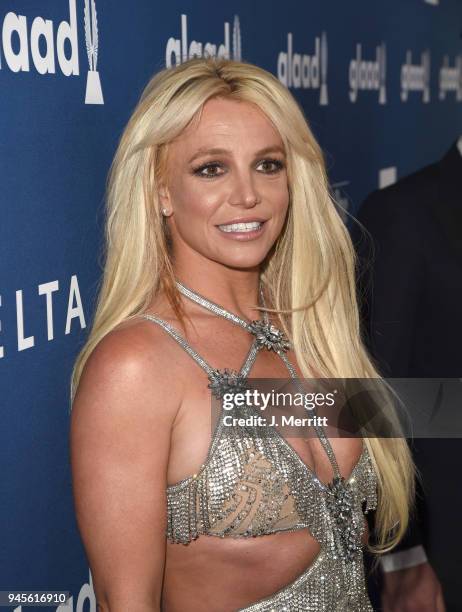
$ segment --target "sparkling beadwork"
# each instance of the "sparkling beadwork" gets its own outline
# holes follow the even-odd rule
[[[248,328],[251,333],[255,335],[258,343],[261,346],[278,353],[287,351],[291,346],[284,333],[271,323],[260,320],[254,320],[249,324]]]
[[[326,498],[326,504],[327,508],[334,520],[335,526],[334,536],[336,543],[338,554],[348,561],[352,561],[357,553],[361,550],[360,530],[354,519],[354,511],[355,499],[350,485],[351,481],[347,481],[342,477],[334,477],[333,481],[328,486],[328,494]]]
[[[288,585],[270,596],[239,610],[238,612],[346,612],[372,612],[365,584],[361,539],[364,527],[363,504],[365,513],[377,507],[377,478],[365,443],[360,457],[347,482],[342,478],[330,443],[322,428],[316,431],[334,470],[334,479],[328,486],[324,486],[281,435],[260,436],[257,427],[236,425],[231,427],[223,427],[223,409],[214,430],[206,459],[197,473],[167,488],[167,538],[170,542],[187,544],[202,534],[219,537],[247,538],[284,531],[307,529],[320,546],[320,551],[313,564]],[[253,329],[259,330],[240,371],[214,369],[166,322],[151,315],[143,315],[163,327],[206,372],[210,382],[209,387],[216,397],[245,388],[247,377],[260,349],[274,350],[284,362],[292,378],[296,378],[296,372],[285,353],[288,344],[279,330],[268,324],[267,318]],[[183,292],[214,312],[247,329],[249,324],[218,306],[210,303],[183,287]],[[252,406],[243,406],[241,416],[253,414]]]
[[[233,393],[241,392],[250,387],[247,379],[238,372],[226,368],[222,370],[215,369],[209,376],[210,383],[208,384],[208,388],[210,388],[213,395],[218,399],[222,398],[227,393]]]

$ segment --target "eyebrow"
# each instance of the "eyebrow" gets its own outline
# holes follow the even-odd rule
[[[203,156],[210,155],[218,155],[229,154],[230,150],[223,148],[203,148],[198,149],[192,157],[190,158],[188,163],[192,163],[196,159]],[[260,150],[255,153],[255,157],[257,157],[271,153],[279,152],[285,156],[285,152],[284,148],[279,145],[271,145]]]

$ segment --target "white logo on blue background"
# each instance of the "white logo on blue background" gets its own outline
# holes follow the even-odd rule
[[[355,58],[351,59],[349,66],[349,83],[350,89],[349,96],[352,103],[357,101],[359,91],[379,91],[379,104],[386,104],[386,46],[383,41],[380,45],[376,46],[376,56],[375,60],[366,60],[362,55],[362,47],[361,43],[356,43],[356,54]]]
[[[430,51],[426,50],[421,53],[421,64],[412,64],[412,51],[407,49],[405,62],[401,68],[401,100],[405,103],[408,99],[410,91],[422,91],[422,101],[426,103],[430,102],[430,63],[431,65]]]
[[[241,60],[242,56],[241,45],[241,40],[240,21],[238,15],[235,14],[233,24],[233,59],[237,60]]]
[[[462,55],[456,56],[454,66],[451,66],[449,60],[449,55],[444,56],[443,64],[440,68],[439,73],[439,100],[445,100],[448,92],[454,91],[456,94],[456,101],[462,101]]]
[[[326,32],[322,32],[321,37],[316,37],[314,43],[314,53],[311,55],[306,53],[302,54],[293,51],[293,35],[290,31],[287,35],[287,50],[279,52],[277,63],[277,75],[279,80],[288,88],[299,89],[319,89],[320,93],[319,101],[320,105],[328,105],[328,100],[327,73],[328,69],[328,45]]]
[[[84,26],[86,47],[89,65],[89,69],[87,77],[85,104],[104,104],[99,75],[97,70],[98,50],[98,33],[97,16],[95,4],[95,0],[85,0],[84,17]]]
[[[165,55],[165,62],[167,67],[179,64],[193,57],[211,56],[239,60],[241,59],[242,47],[241,39],[240,22],[238,15],[235,15],[233,22],[232,43],[232,50],[230,44],[231,40],[230,29],[230,23],[224,22],[224,41],[219,45],[209,42],[202,43],[195,40],[189,42],[187,16],[186,14],[181,14],[181,35],[179,39],[172,37],[167,40]]]
[[[54,21],[37,16],[33,20],[29,32],[27,16],[19,15],[11,11],[6,14],[3,21],[1,42],[3,46],[3,56],[8,67],[14,73],[30,71],[29,55],[31,56],[33,65],[39,74],[56,74],[55,51],[60,70],[64,76],[79,75],[78,37],[75,0],[69,0],[69,21],[61,20],[55,36]],[[12,41],[15,35],[19,41],[19,49],[14,51]],[[39,46],[40,37],[44,39],[45,54],[41,53]],[[67,41],[70,47],[70,56],[66,57],[64,46]],[[3,68],[0,53],[0,69]]]
[[[79,76],[78,30],[77,23],[76,0],[69,0],[69,19],[60,21],[55,34],[55,25],[52,20],[37,16],[33,19],[29,29],[28,17],[11,11],[6,14],[3,21],[1,42],[3,53],[4,63],[13,73],[30,72],[32,64],[39,75],[56,74],[58,68],[63,76]],[[97,71],[98,47],[98,30],[95,0],[85,0],[84,7],[84,23],[85,39],[89,65],[85,100],[85,104],[104,104],[99,75]],[[2,53],[0,53],[0,69],[5,68],[2,64]],[[12,42],[15,37],[19,42],[19,47]],[[70,48],[70,53],[65,53],[65,44]]]

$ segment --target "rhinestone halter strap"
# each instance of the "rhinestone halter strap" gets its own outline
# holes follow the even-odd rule
[[[325,451],[333,470],[333,479],[327,486],[326,506],[329,512],[335,520],[339,545],[339,553],[347,560],[353,559],[358,547],[357,534],[358,526],[354,524],[354,496],[351,490],[349,482],[341,475],[336,458],[329,440],[322,426],[315,425],[314,429]],[[297,376],[295,369],[287,357],[286,352],[291,346],[284,333],[276,327],[270,323],[267,311],[263,311],[263,319],[248,322],[182,284],[177,279],[176,284],[179,291],[186,297],[208,310],[242,327],[255,336],[253,346],[255,351],[254,358],[257,352],[263,348],[274,351],[283,361],[296,385],[303,394],[303,389]],[[247,387],[247,380],[243,373],[226,370],[215,370],[209,376],[210,384],[208,385],[212,392],[218,399],[228,392],[237,392]],[[260,280],[259,289],[260,299],[263,307],[266,308],[262,284]]]
[[[346,577],[355,575],[362,567],[360,561],[362,525],[362,502],[367,501],[366,509],[375,507],[376,480],[364,444],[363,453],[347,481],[341,476],[331,445],[322,427],[316,428],[316,432],[330,461],[334,474],[331,484],[324,485],[277,430],[275,436],[259,438],[255,428],[256,438],[249,443],[249,428],[236,426],[230,430],[228,437],[223,435],[224,405],[205,460],[199,472],[167,488],[168,520],[167,534],[170,541],[187,543],[202,533],[221,536],[246,537],[284,530],[308,527],[313,535],[324,546],[337,574],[340,569],[336,564],[340,564]],[[268,313],[264,310],[259,320],[248,322],[177,282],[177,288],[183,295],[210,311],[242,327],[255,337],[239,371],[213,368],[169,323],[152,314],[141,315],[158,324],[176,340],[207,374],[211,393],[221,399],[225,393],[233,394],[250,385],[250,370],[261,349],[272,350],[283,360],[297,388],[300,382],[295,371],[286,354],[291,346],[283,332],[270,323]],[[262,498],[240,497],[235,488],[240,482],[243,488],[253,481]],[[266,307],[261,282],[259,289],[261,306]],[[244,500],[246,504],[233,519],[232,514]],[[247,456],[245,450],[248,446],[255,451]],[[271,478],[265,480],[268,467]],[[230,524],[226,523],[227,517],[232,518]]]
[[[255,320],[250,323],[187,287],[177,279],[176,286],[183,295],[201,306],[243,328],[255,336],[259,347],[274,351],[283,361],[296,385],[301,388],[295,369],[287,357],[286,352],[291,346],[284,333],[269,322],[268,312],[263,310],[263,320]],[[316,433],[328,457],[332,467],[334,476],[330,486],[337,490],[343,481],[334,452],[322,426],[315,426]],[[261,305],[266,308],[263,289],[260,281],[259,290]]]

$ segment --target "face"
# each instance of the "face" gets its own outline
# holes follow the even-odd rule
[[[280,234],[286,216],[289,200],[284,146],[279,134],[262,111],[251,103],[215,98],[205,103],[200,119],[187,127],[182,134],[169,145],[167,185],[159,190],[161,206],[169,210],[168,222],[172,237],[174,261],[204,264],[204,259],[234,268],[256,268],[262,262]]]

